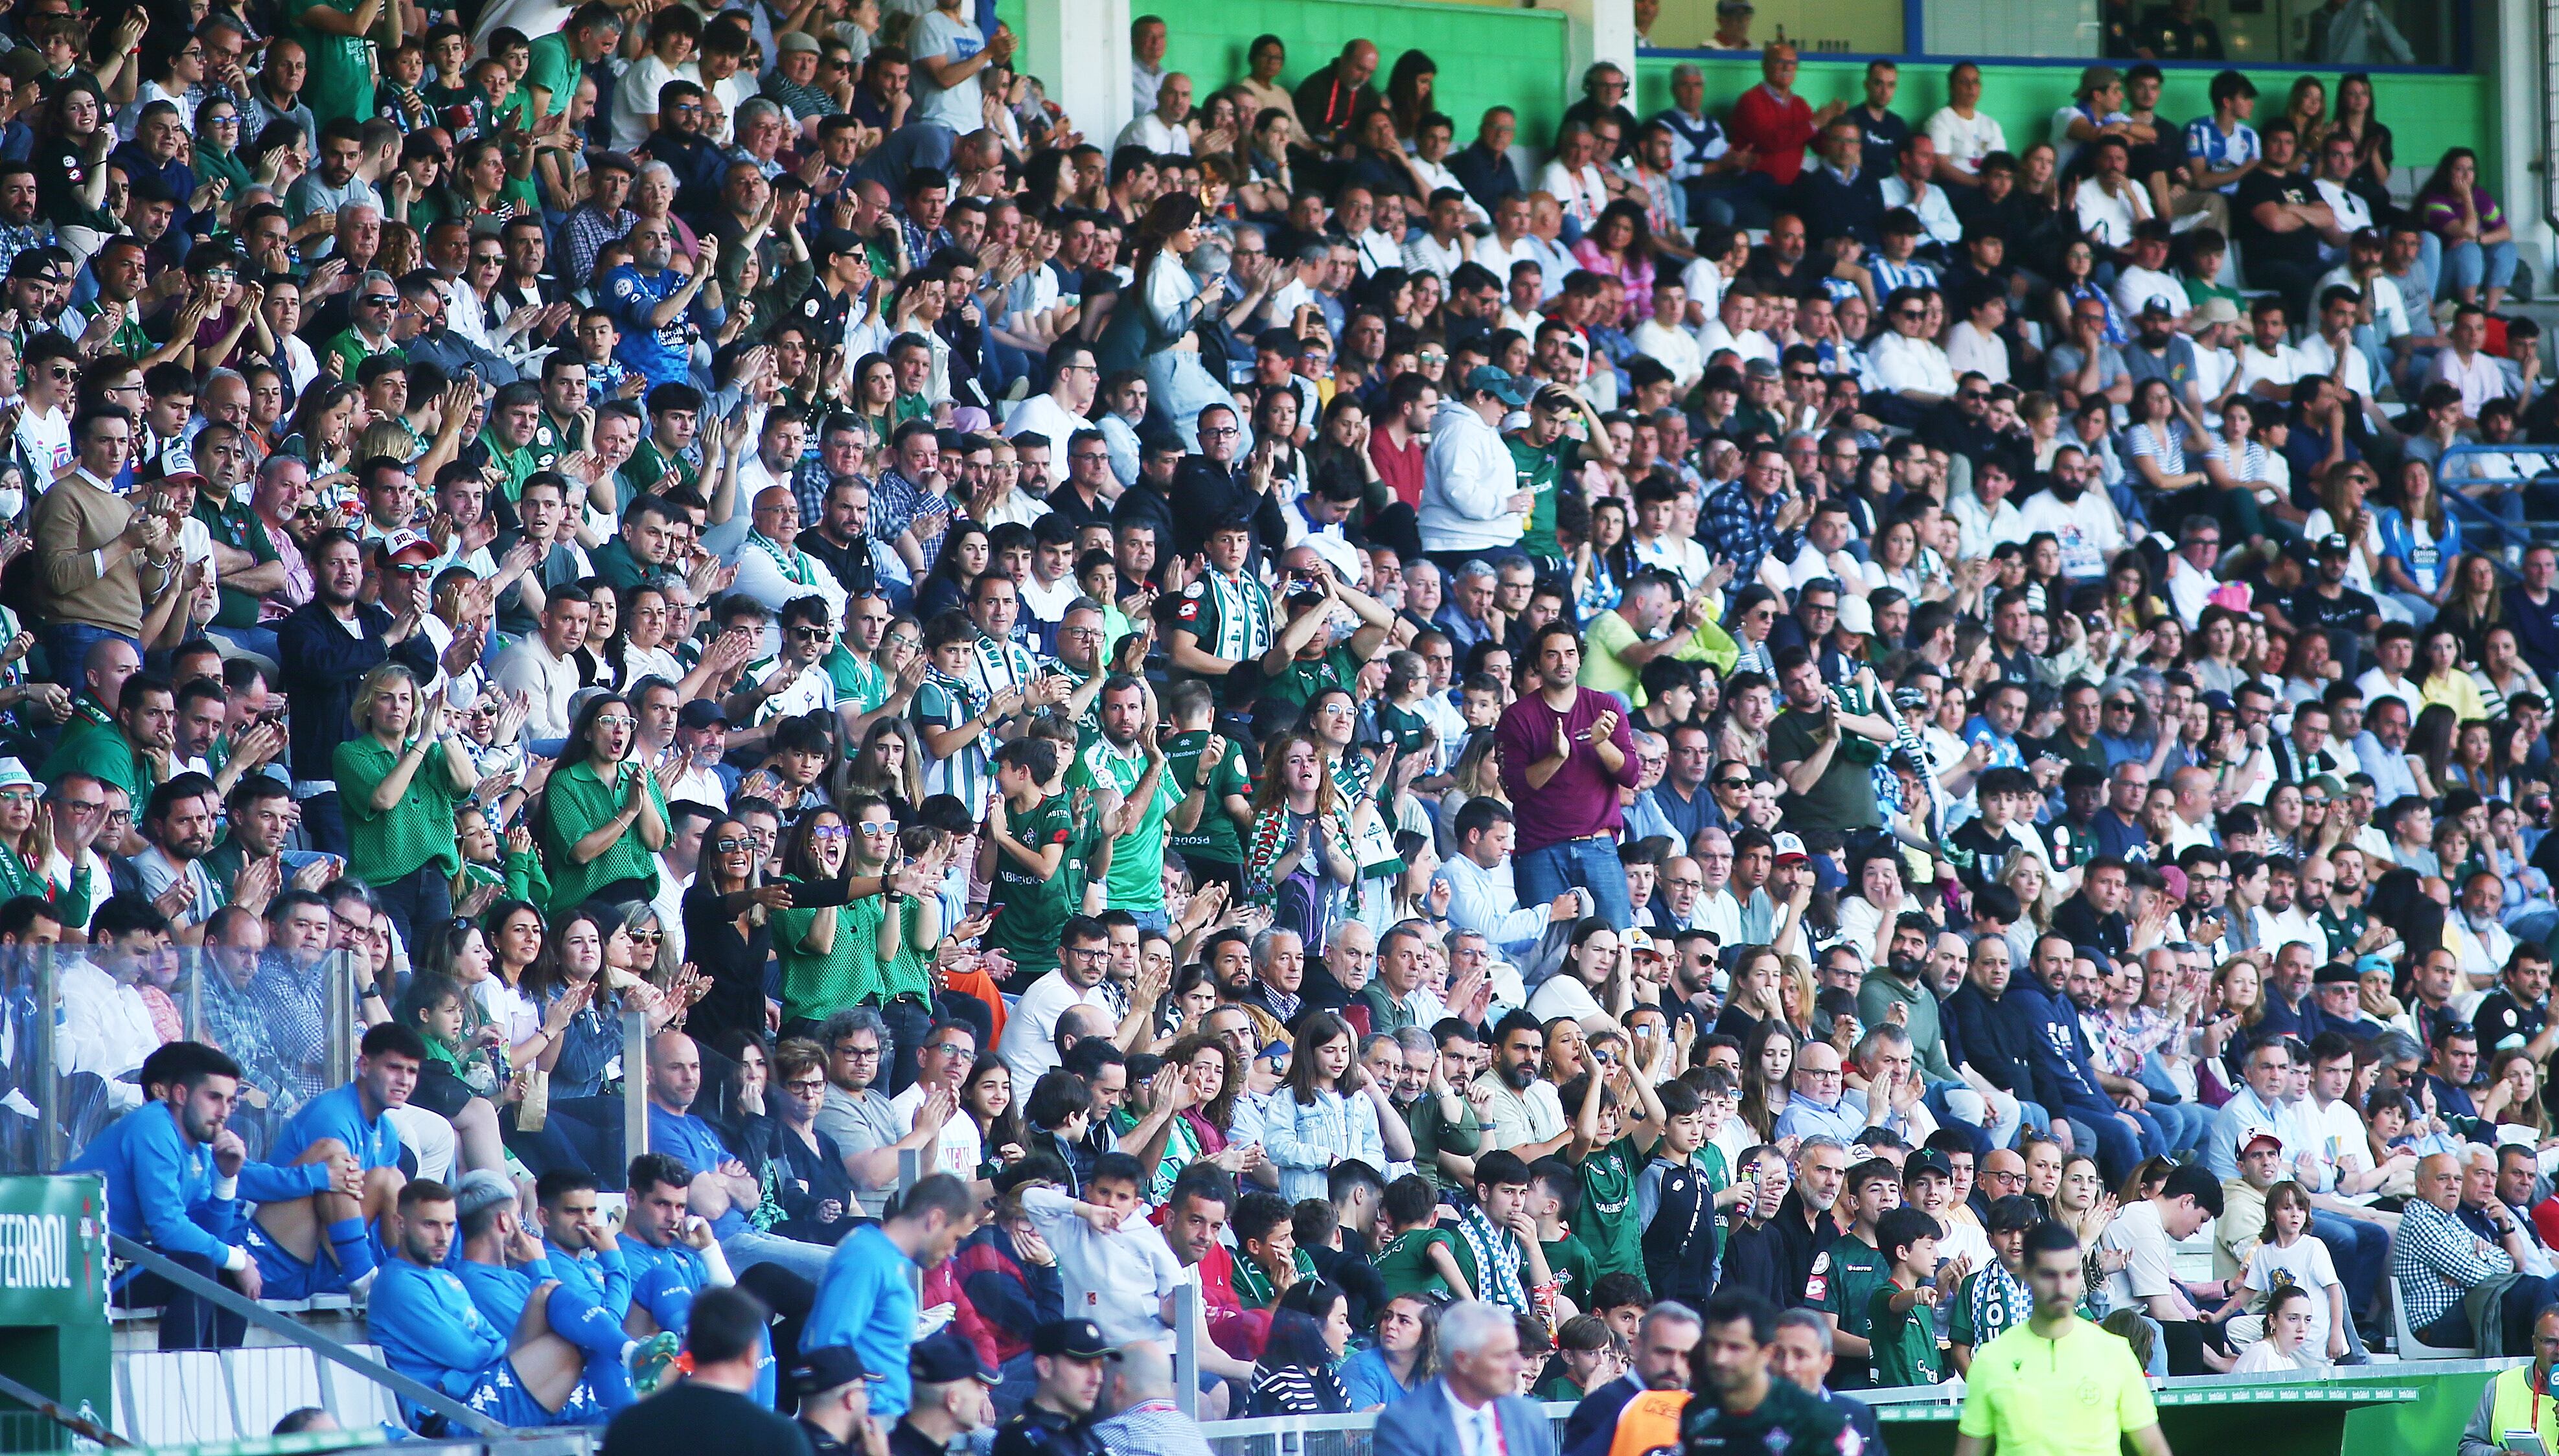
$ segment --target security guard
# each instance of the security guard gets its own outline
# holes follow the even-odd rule
[[[1108,1456],[1108,1449],[1092,1432],[1094,1411],[1102,1389],[1106,1362],[1115,1352],[1090,1320],[1068,1319],[1044,1323],[1033,1332],[1032,1347],[1038,1385],[1022,1411],[1001,1425],[993,1445],[993,1456]]]
[[[816,1456],[835,1456],[861,1449],[860,1428],[869,1418],[868,1382],[875,1379],[850,1347],[830,1346],[803,1352],[803,1358],[789,1373],[790,1384],[798,1399],[798,1422]]]
[[[2531,1364],[2503,1370],[2486,1385],[2459,1444],[2459,1456],[2503,1456],[2509,1437],[2528,1431],[2537,1435],[2544,1450],[2559,1449],[2559,1397],[2555,1397],[2551,1385],[2554,1364],[2559,1364],[2559,1307],[2543,1308],[2533,1323]]]
[[[910,1352],[911,1407],[888,1437],[889,1456],[948,1456],[967,1445],[974,1433],[993,1423],[992,1389],[1001,1380],[999,1372],[982,1364],[975,1345],[948,1329],[915,1345]]]

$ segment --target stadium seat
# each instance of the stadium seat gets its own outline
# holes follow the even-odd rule
[[[2407,1323],[2404,1303],[2397,1298],[2395,1288],[2391,1302],[2396,1350],[2401,1361],[2471,1359],[2478,1355],[2477,1349],[2469,1346],[2436,1346],[2423,1343]]]

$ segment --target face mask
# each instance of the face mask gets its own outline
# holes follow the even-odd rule
[[[21,488],[0,489],[0,521],[15,522],[25,506],[25,491]]]

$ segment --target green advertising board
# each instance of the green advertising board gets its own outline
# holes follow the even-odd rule
[[[110,1424],[112,1361],[107,1303],[110,1266],[103,1181],[95,1176],[0,1177],[0,1375],[56,1400],[70,1412],[103,1427]],[[0,1451],[67,1450],[88,1444],[17,1402],[0,1395]]]

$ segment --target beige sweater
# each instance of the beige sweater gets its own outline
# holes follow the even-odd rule
[[[31,513],[31,529],[41,574],[41,596],[48,613],[58,622],[87,625],[138,638],[143,616],[141,577],[143,558],[139,551],[126,551],[100,574],[98,553],[123,532],[134,511],[126,500],[96,486],[82,471],[75,470],[63,477],[35,501]]]

